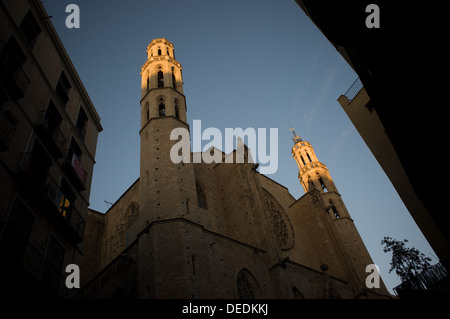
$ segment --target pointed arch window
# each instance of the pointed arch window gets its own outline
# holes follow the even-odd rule
[[[326,192],[327,190],[326,186],[320,174],[318,173],[317,172],[317,176],[320,184],[323,190]]]
[[[148,121],[150,117],[149,110],[149,102],[146,102],[145,107],[146,120]]]
[[[202,188],[197,181],[196,186],[197,194],[198,204],[198,205],[200,208],[207,209],[207,203],[206,196]]]
[[[160,98],[159,103],[159,116],[162,117],[166,115],[165,103],[163,102],[165,102],[163,98]]]
[[[178,99],[175,99],[174,103],[175,105],[175,114],[176,118],[180,119],[180,116],[178,103]]]
[[[237,294],[239,299],[253,299],[257,298],[258,299],[262,297],[263,295],[262,291],[257,281],[251,273],[247,269],[243,268],[237,273],[236,278],[236,284]]]
[[[172,78],[173,88],[176,89],[176,81],[174,67],[172,67]]]
[[[305,161],[302,155],[300,155],[302,161],[304,165],[306,165]]]
[[[158,71],[157,75],[158,83],[158,88],[160,88],[164,87],[164,74],[161,68],[159,68]]]
[[[332,211],[336,218],[340,218],[340,216],[335,206],[333,204],[331,208],[332,210]]]
[[[158,55],[159,57],[162,53],[160,48],[158,48]]]

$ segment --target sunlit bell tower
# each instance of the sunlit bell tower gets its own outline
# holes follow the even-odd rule
[[[355,290],[360,292],[365,290],[366,266],[373,263],[371,258],[337,189],[326,166],[318,160],[313,148],[310,143],[301,139],[295,132],[293,128],[290,128],[294,135],[293,141],[292,154],[299,168],[298,178],[306,194],[311,194],[314,198],[321,199],[322,205],[326,214],[322,214],[322,220],[331,225],[332,233],[336,241],[335,242],[343,254],[345,263],[348,266],[350,277],[348,278]],[[383,293],[387,292],[383,282],[378,290]]]
[[[140,154],[140,197],[139,202],[141,214],[139,218],[140,229],[156,220],[161,220],[173,218],[191,218],[196,210],[196,198],[194,173],[192,165],[184,163],[174,163],[170,157],[172,146],[179,141],[171,139],[171,131],[180,128],[189,130],[187,119],[186,99],[183,93],[182,66],[175,58],[173,43],[163,38],[159,38],[151,41],[147,48],[147,60],[141,68],[141,120],[140,139],[141,143]]]
[[[323,199],[324,203],[328,208],[327,210],[331,218],[351,217],[350,216],[331,177],[327,167],[317,159],[314,149],[310,143],[301,139],[295,132],[294,128],[290,128],[294,135],[294,145],[292,148],[292,154],[299,168],[298,178],[306,194],[314,191],[318,191]]]
[[[314,189],[316,189],[323,193],[329,191],[337,191],[327,168],[325,165],[318,161],[313,148],[309,142],[303,140],[295,133],[294,129],[291,129],[294,135],[293,140],[295,144],[292,149],[292,154],[299,168],[299,175],[298,175],[300,182],[306,193]]]
[[[174,47],[172,43],[165,39],[155,39],[147,46],[147,52],[148,58],[141,70],[141,76],[142,80],[141,87],[141,129],[145,126],[150,119],[165,116],[173,116],[187,124],[186,111],[186,106],[183,88],[182,69],[181,65],[175,58]]]

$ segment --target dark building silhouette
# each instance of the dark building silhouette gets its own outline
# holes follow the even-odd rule
[[[442,8],[436,5],[425,5],[402,1],[344,1],[322,0],[295,0],[300,7],[350,65],[358,75],[369,98],[364,104],[352,107],[368,108],[366,114],[358,113],[359,118],[353,116],[356,112],[345,110],[357,128],[366,131],[362,136],[377,159],[380,154],[375,151],[377,141],[371,142],[370,137],[378,133],[386,135],[407,176],[399,184],[410,184],[414,193],[412,201],[418,200],[425,209],[417,209],[417,205],[410,203],[411,199],[399,193],[412,216],[445,267],[449,268],[449,244],[448,215],[442,201],[446,194],[445,183],[446,178],[445,155],[446,118],[445,78],[439,75],[447,74],[447,62],[444,37],[441,35],[445,28]],[[370,4],[378,5],[380,12],[380,28],[368,28],[365,21],[368,15],[365,8]],[[371,111],[375,111],[382,126],[379,130],[370,132],[362,123],[370,117]],[[392,174],[386,173],[398,190]],[[379,163],[385,169],[390,161]],[[351,100],[342,102],[346,106]]]

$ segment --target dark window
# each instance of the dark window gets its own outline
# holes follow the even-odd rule
[[[65,251],[63,247],[52,237],[50,238],[45,258],[45,261],[42,272],[42,281],[46,287],[54,290],[58,288],[60,277],[61,279],[61,271],[63,263]]]
[[[165,107],[164,100],[162,99],[160,99],[159,110],[159,116],[161,117],[165,116]]]
[[[42,30],[41,29],[32,12],[28,10],[28,12],[24,18],[19,26],[19,29],[21,33],[25,40],[29,45],[32,48],[36,42],[38,37]]]
[[[0,152],[8,150],[16,130],[16,128],[17,120],[9,110],[7,111],[0,110]]]
[[[147,77],[146,83],[147,93],[150,89],[150,79],[148,75]]]
[[[197,182],[196,184],[197,195],[198,203],[199,207],[206,209],[207,209],[207,203],[206,196],[201,187]]]
[[[80,107],[80,109],[76,125],[76,128],[80,134],[83,139],[84,139],[86,133],[88,117],[87,116],[83,109],[83,108]]]
[[[169,53],[169,48],[167,48],[167,55],[171,55]]]
[[[158,50],[158,54],[160,57],[161,54],[161,50],[159,48]]]
[[[75,156],[77,160],[81,161],[81,158],[82,152],[76,141],[75,141],[73,137],[71,140],[70,146],[68,150],[68,153],[67,162],[70,163],[73,161],[73,157]]]
[[[317,173],[317,178],[318,176],[319,183],[324,191],[327,191],[327,189],[323,180],[321,176],[319,176],[321,175]]]
[[[24,173],[29,177],[32,184],[40,187],[44,184],[49,169],[51,165],[51,161],[44,149],[39,142],[35,141],[32,152],[23,154],[23,156],[20,165],[20,170]]]
[[[7,73],[14,73],[22,64],[26,59],[26,57],[19,45],[16,39],[12,36],[7,43],[3,42],[3,47],[0,52],[0,60]]]
[[[164,75],[162,71],[163,70],[159,70],[157,75],[158,81],[158,88],[164,87]]]
[[[61,200],[59,204],[59,211],[63,217],[69,220],[70,218],[71,211],[76,197],[71,189],[65,180],[63,180],[61,184]]]
[[[148,101],[145,105],[146,118],[147,122],[150,118],[149,109],[149,104]]]
[[[54,130],[58,128],[59,123],[63,120],[61,116],[57,110],[56,107],[52,101],[50,101],[49,105],[45,113],[42,123],[46,131],[47,131],[51,134],[52,134]]]
[[[309,161],[312,162],[312,161],[308,153],[306,153],[307,156]]]
[[[172,78],[173,88],[176,89],[176,80],[174,72],[174,68],[172,68]]]
[[[175,115],[179,120],[180,116],[178,102],[177,98],[176,100],[175,98]]]
[[[332,211],[336,218],[340,218],[340,216],[335,206],[333,204],[331,208],[332,210]]]
[[[6,43],[2,40],[0,40],[0,72],[1,76],[0,79],[9,95],[14,98],[20,98],[24,96],[30,84],[30,80],[22,68],[23,63],[26,61],[26,57],[19,45],[16,39],[12,36]]]
[[[302,161],[304,165],[306,165],[305,161],[302,155],[300,156]]]
[[[58,82],[55,91],[56,94],[63,105],[64,106],[66,105],[69,99],[69,91],[71,87],[70,83],[67,77],[64,72],[65,71],[62,71]]]
[[[21,264],[28,245],[28,238],[34,221],[34,217],[20,200],[16,199],[13,206],[9,220],[4,230],[0,243],[0,249],[2,256],[12,264]]]

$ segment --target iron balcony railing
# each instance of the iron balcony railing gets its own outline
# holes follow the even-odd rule
[[[67,140],[61,131],[56,123],[52,123],[50,119],[50,115],[48,114],[48,110],[41,111],[41,116],[38,125],[36,125],[36,129],[38,133],[46,144],[52,154],[57,158],[61,158],[64,153],[64,147],[67,141]]]
[[[61,298],[66,299],[76,298],[78,294],[78,290],[67,288],[66,283],[67,276],[62,270],[64,269],[59,269],[47,258],[28,242],[27,242],[23,248],[19,248],[15,243],[5,242],[6,238],[0,238],[0,249],[2,256],[5,260],[2,262],[8,262],[18,270],[22,271],[29,275],[35,282],[34,284],[51,292]],[[22,236],[12,224],[6,224],[6,228],[7,228],[16,235],[15,239],[23,239]]]
[[[83,238],[84,232],[85,220],[78,211],[73,203],[69,207],[65,208],[62,206],[64,205],[63,200],[66,197],[63,191],[54,180],[50,175],[47,175],[42,189],[47,198],[52,202],[58,212],[76,233],[81,240]]]
[[[83,167],[79,158],[71,149],[67,149],[66,158],[65,162],[62,167],[63,170],[74,186],[78,191],[82,191],[86,189],[87,173]]]
[[[399,285],[393,289],[400,298],[409,294],[415,291],[445,292],[450,291],[450,279],[449,274],[444,266],[440,263],[439,263],[432,266],[406,281],[403,282]]]
[[[81,242],[84,234],[85,220],[76,208],[74,204],[74,198],[66,208],[66,203],[67,195],[54,179],[47,173],[44,174],[39,171],[40,167],[36,165],[37,159],[33,158],[32,152],[22,154],[22,156],[19,167],[19,174],[25,177],[24,184],[33,192],[34,196],[44,209],[43,210],[47,215],[59,225],[61,225],[63,230],[69,230],[64,234],[75,242]],[[35,192],[38,187],[38,193]]]
[[[360,79],[361,78],[357,78],[347,91],[343,94],[347,99],[351,102],[354,98],[359,92],[363,87],[363,85]]]

